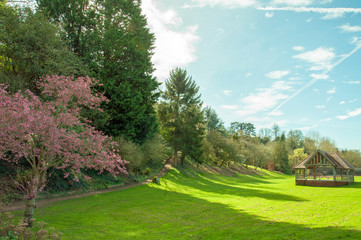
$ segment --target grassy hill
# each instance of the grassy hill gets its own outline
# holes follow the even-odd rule
[[[262,175],[249,175],[233,174],[229,176],[194,170],[182,170],[172,169],[161,180],[161,185],[150,184],[120,191],[91,196],[54,203],[47,207],[37,210],[36,215],[37,220],[45,221],[63,233],[63,239],[223,239],[361,239],[361,211],[360,207],[361,191],[361,183],[355,183],[345,187],[323,188],[299,186],[294,186],[294,177],[275,173],[262,170]]]

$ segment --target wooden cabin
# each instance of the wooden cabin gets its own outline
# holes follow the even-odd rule
[[[321,150],[316,150],[315,152],[307,157],[293,168],[295,171],[295,181],[296,185],[319,186],[337,186],[346,185],[354,181],[355,168],[336,153],[331,153]]]

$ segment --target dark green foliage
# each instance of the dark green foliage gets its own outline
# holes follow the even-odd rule
[[[206,107],[204,110],[205,119],[206,123],[207,130],[215,129],[219,131],[224,131],[224,124],[222,120],[218,115],[215,110],[210,107]]]
[[[99,129],[112,136],[121,136],[126,139],[141,144],[153,136],[157,131],[156,115],[153,107],[159,96],[157,89],[159,84],[152,74],[154,70],[151,59],[154,41],[154,35],[148,30],[146,19],[141,13],[140,0],[134,1],[130,0],[118,1],[107,0],[101,1],[77,0],[58,0],[52,1],[38,0],[39,9],[46,13],[52,21],[55,21],[62,25],[65,32],[65,38],[70,41],[70,46],[77,55],[82,58],[93,72],[93,76],[100,80],[103,85],[101,91],[105,91],[105,96],[109,99],[109,103],[102,106],[106,113],[102,114],[96,113],[98,119],[106,119],[102,121],[97,121],[93,124]],[[91,118],[95,116],[90,110]]]
[[[275,164],[276,170],[278,170],[284,173],[289,174],[291,173],[288,160],[288,153],[286,148],[285,137],[283,133],[280,138],[281,139],[277,141],[275,145],[273,155],[273,159]]]
[[[232,122],[231,125],[230,130],[231,134],[233,134],[237,133],[242,135],[243,134],[250,136],[255,136],[256,134],[255,130],[256,130],[255,126],[251,123],[245,122],[239,123],[241,122]]]
[[[290,130],[288,133],[286,143],[288,149],[290,153],[292,153],[294,149],[298,148],[302,148],[303,146],[304,137],[302,131],[298,130]]]
[[[59,29],[54,25],[50,24],[46,18],[39,12],[33,13],[29,8],[25,9],[21,9],[5,6],[0,8],[0,40],[1,44],[0,49],[0,82],[9,85],[9,90],[13,91],[29,89],[34,92],[38,92],[35,83],[36,80],[45,75],[59,75],[76,76],[89,74],[89,72],[83,63],[71,52],[63,41],[59,37]]]
[[[162,133],[164,138],[174,150],[175,162],[176,164],[179,150],[182,152],[181,163],[183,163],[186,156],[188,156],[195,161],[201,162],[202,148],[202,141],[204,137],[204,124],[203,113],[201,110],[201,105],[202,103],[200,99],[199,88],[189,75],[188,77],[186,70],[176,68],[170,72],[170,76],[165,83],[166,89],[162,96],[163,100],[158,107],[158,111]]]

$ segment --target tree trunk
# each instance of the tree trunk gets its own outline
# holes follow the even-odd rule
[[[182,153],[181,160],[181,165],[184,166],[185,154]]]
[[[33,219],[35,207],[35,198],[34,198],[27,200],[26,203],[24,215],[24,221],[28,228],[33,226]]]
[[[178,152],[176,149],[174,152],[174,166],[177,166],[178,158]]]

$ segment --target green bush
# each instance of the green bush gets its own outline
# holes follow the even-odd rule
[[[144,154],[144,156],[146,156],[145,162],[150,165],[155,166],[163,162],[166,158],[172,154],[172,153],[171,149],[167,147],[163,138],[159,135],[156,135],[152,138],[147,140],[142,146],[142,150]]]
[[[144,154],[141,150],[140,146],[130,141],[128,141],[121,137],[120,137],[115,140],[118,142],[119,146],[119,152],[122,159],[128,161],[129,163],[127,166],[127,170],[131,173],[135,174],[137,176],[140,171],[141,167],[145,165],[145,158]]]
[[[150,168],[147,168],[143,170],[142,174],[145,175],[149,176],[151,172]]]

